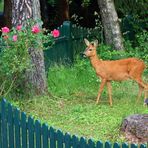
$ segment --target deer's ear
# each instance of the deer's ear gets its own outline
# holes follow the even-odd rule
[[[84,41],[87,47],[88,46],[90,45],[90,42],[85,38],[84,37]]]
[[[99,46],[98,45],[98,40],[94,40],[93,42],[95,47]]]

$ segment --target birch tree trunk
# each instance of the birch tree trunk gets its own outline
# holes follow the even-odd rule
[[[115,49],[120,50],[124,49],[123,45],[121,32],[120,30],[119,21],[116,10],[115,9],[114,1],[112,0],[98,0],[98,3],[100,10],[102,22],[104,28],[105,40],[108,45],[112,45],[114,48]]]
[[[4,7],[4,15],[7,27],[8,26],[14,27],[18,25],[23,25],[26,19],[31,18],[35,20],[37,19],[41,19],[40,5],[39,0],[5,0]],[[31,94],[32,92],[36,95],[41,95],[45,93],[47,89],[46,78],[44,62],[44,58],[42,49],[35,49],[31,47],[28,49],[30,56],[32,64],[32,70],[26,71],[26,74],[25,74],[27,86],[30,85],[32,89],[28,89],[27,92],[28,90]],[[26,87],[26,85],[23,86]],[[24,89],[26,89],[25,87]],[[26,37],[27,39],[27,36]]]

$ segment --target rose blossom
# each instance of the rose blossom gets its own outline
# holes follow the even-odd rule
[[[52,33],[53,37],[56,37],[54,38],[59,37],[60,33],[59,30],[54,29],[51,33]]]
[[[13,35],[13,37],[12,37],[14,42],[18,41],[17,40],[17,35]]]
[[[22,25],[18,25],[16,28],[18,31],[22,29]]]
[[[40,32],[40,29],[38,25],[34,25],[32,28],[32,32],[35,33],[35,34]]]
[[[2,33],[7,33],[11,30],[7,27],[3,27],[2,29]]]

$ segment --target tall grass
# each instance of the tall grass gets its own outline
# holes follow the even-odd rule
[[[77,59],[74,65],[70,67],[68,66],[58,66],[56,65],[52,67],[49,69],[48,78],[48,88],[51,93],[60,97],[68,98],[68,99],[72,98],[76,95],[77,96],[79,95],[85,97],[83,96],[90,97],[95,97],[99,88],[100,83],[100,79],[97,77],[95,72],[93,68],[92,68],[88,59]],[[113,96],[118,96],[118,100],[119,99],[123,97],[129,97],[134,95],[136,96],[138,92],[138,86],[135,81],[129,80],[128,81],[118,82],[112,82],[113,92]],[[147,78],[147,72],[143,78],[146,81]],[[103,95],[106,95],[106,92],[108,91],[104,91]],[[132,90],[132,94],[131,92]]]
[[[96,78],[95,73],[92,68],[89,67],[88,61],[86,62],[83,60],[77,60],[77,62],[72,66],[71,67],[67,66],[66,67],[61,65],[62,66],[55,66],[49,69],[48,77],[49,91],[54,94],[60,96],[62,96],[70,98],[71,95],[77,94],[77,95],[81,93],[85,94],[89,95],[88,96],[94,92],[94,90],[98,88],[98,81],[100,81]]]

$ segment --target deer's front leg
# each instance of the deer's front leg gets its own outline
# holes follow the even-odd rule
[[[100,99],[101,94],[103,90],[106,83],[106,79],[102,79],[100,86],[100,87],[97,98],[96,103],[97,105]]]
[[[112,106],[112,91],[111,82],[109,81],[107,81],[107,86],[108,90],[109,100],[110,106]]]

